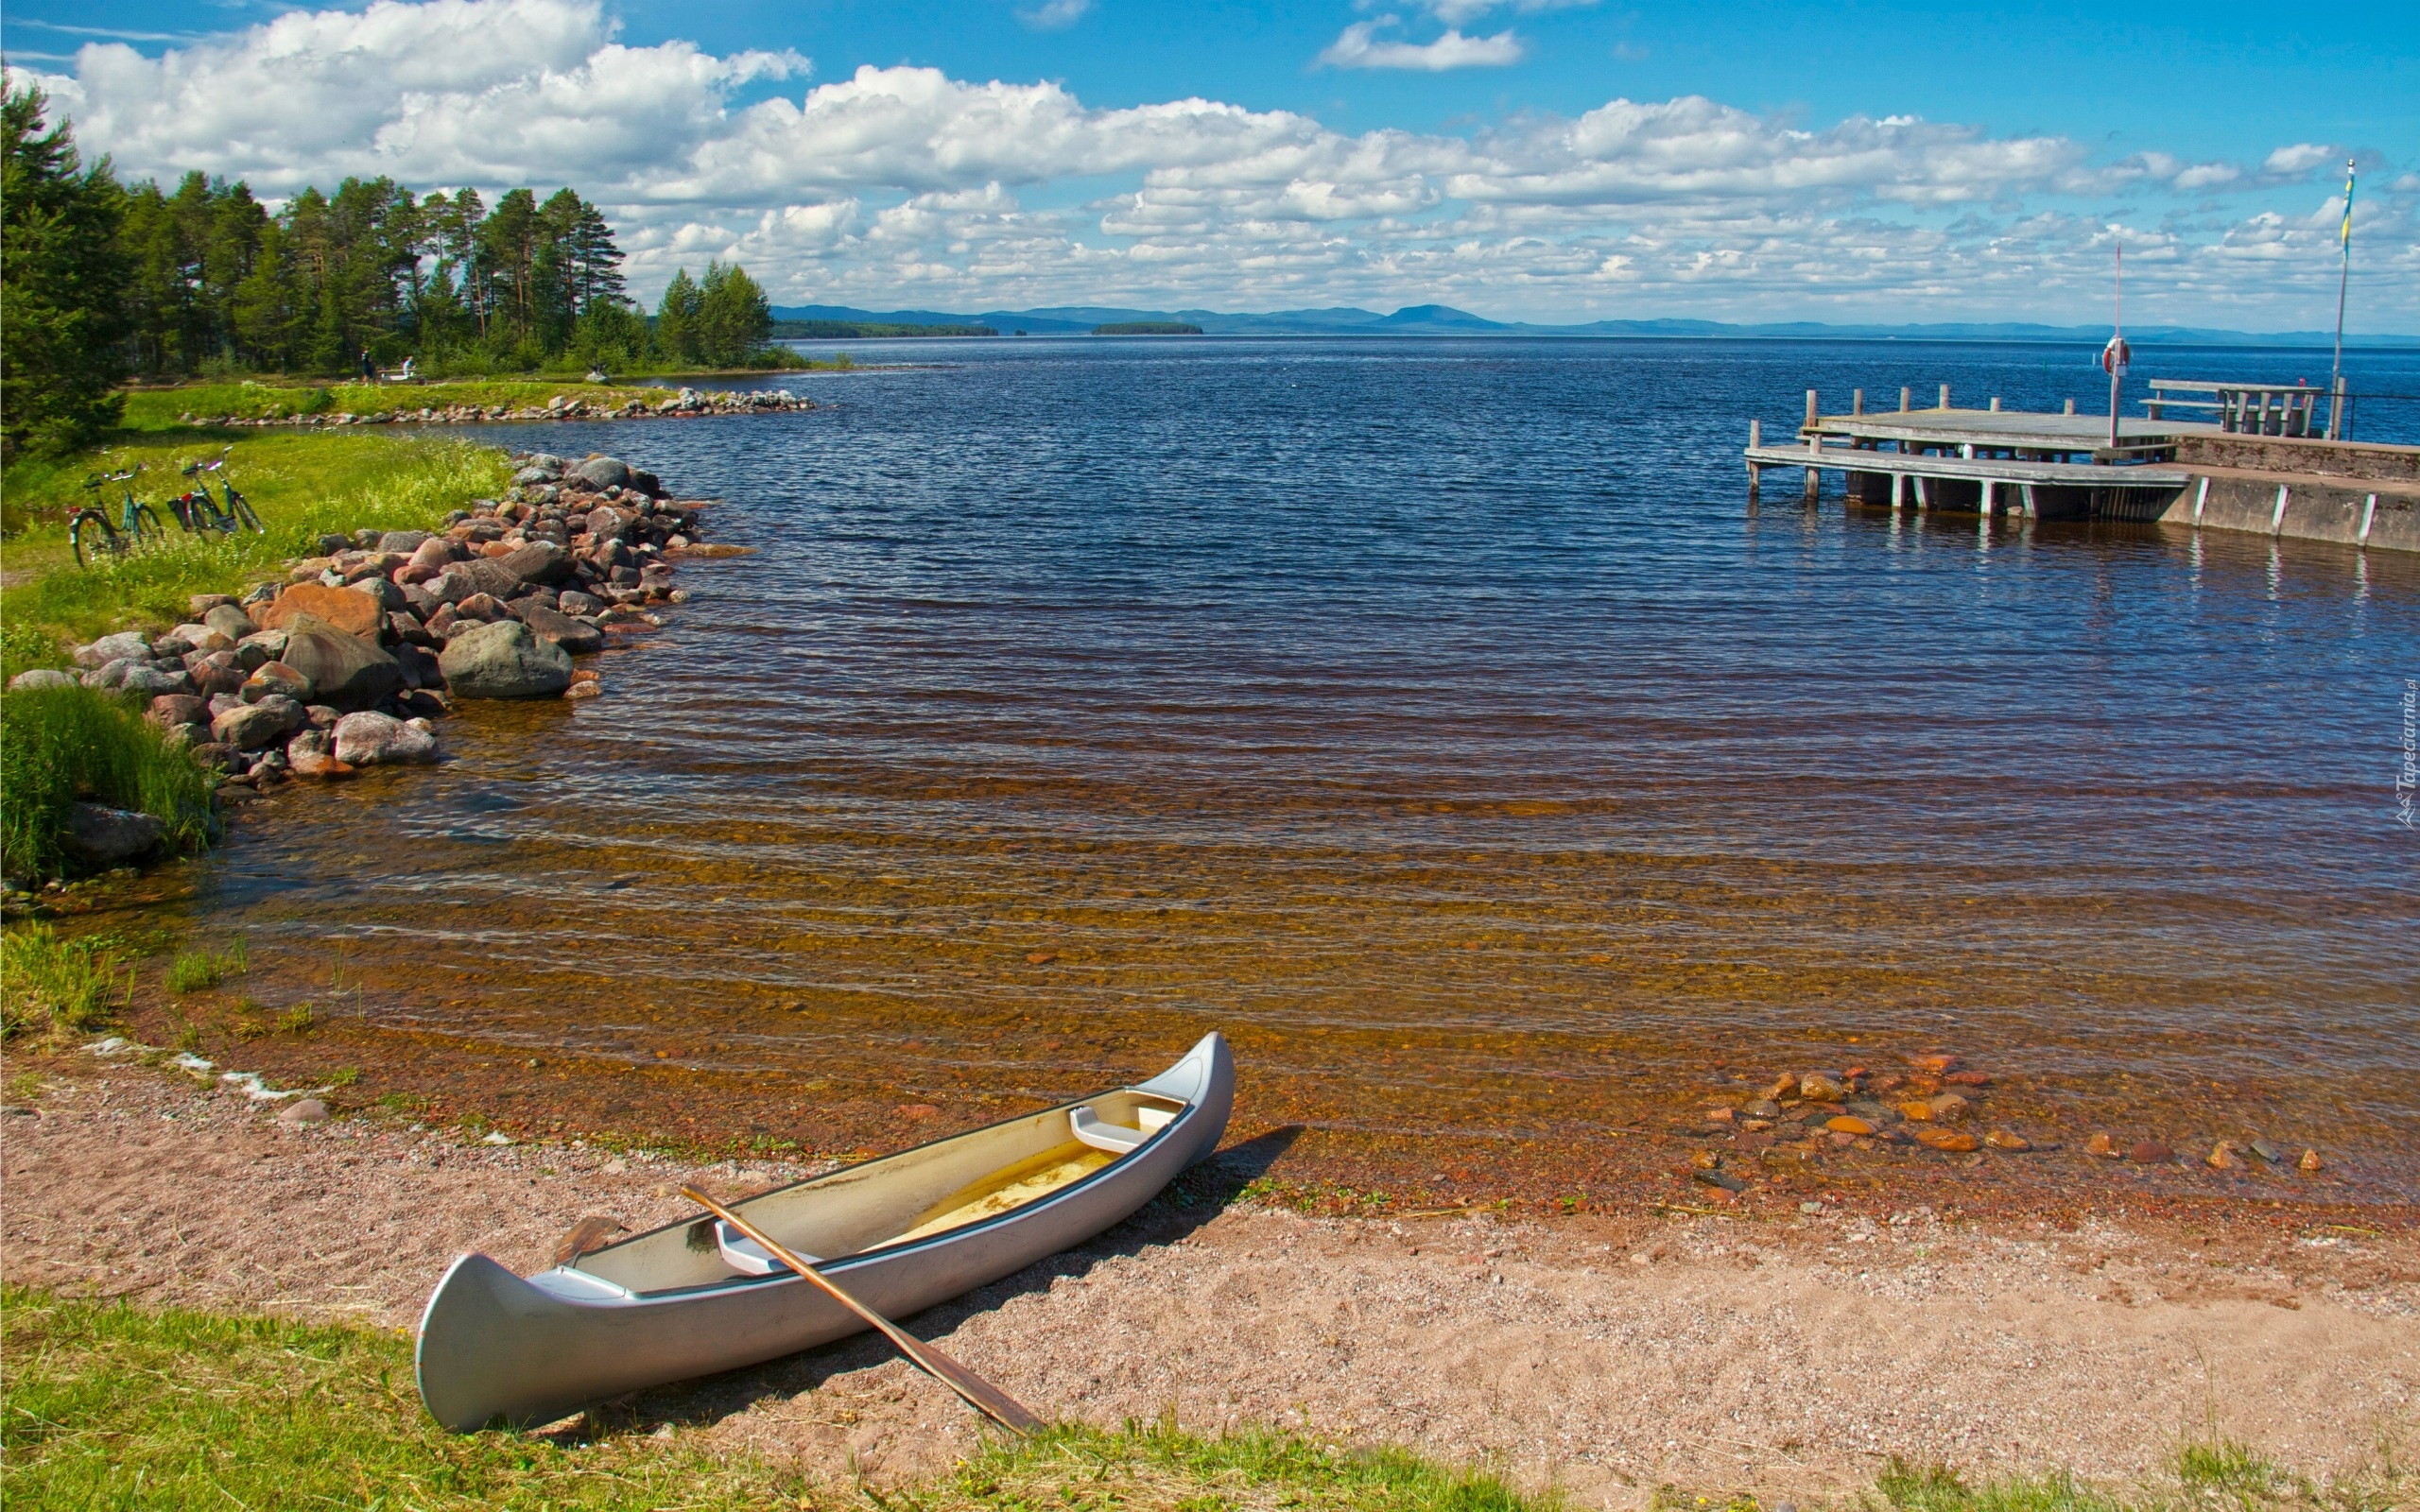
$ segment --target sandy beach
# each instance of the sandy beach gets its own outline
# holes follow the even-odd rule
[[[2246,1209],[2229,1222],[1946,1220],[1920,1207],[1756,1215],[1638,1209],[1545,1220],[1461,1212],[1382,1220],[1316,1217],[1213,1198],[1158,1202],[1099,1240],[913,1320],[914,1326],[1047,1414],[1105,1423],[1171,1415],[1195,1431],[1259,1421],[1504,1466],[1527,1486],[1559,1486],[1587,1506],[1641,1505],[1658,1486],[1823,1499],[1863,1486],[1892,1453],[1987,1472],[2066,1467],[2096,1479],[2154,1478],[2181,1440],[2234,1436],[2305,1474],[2349,1475],[2412,1433],[2420,1385],[2420,1263],[2407,1234]],[[407,1331],[442,1265],[474,1246],[527,1271],[581,1215],[602,1213],[637,1228],[682,1214],[682,1179],[735,1193],[807,1174],[811,1167],[704,1165],[564,1143],[491,1145],[373,1114],[289,1128],[268,1105],[174,1071],[68,1055],[11,1058],[17,1094],[6,1125],[6,1275],[64,1293],[282,1313]],[[672,1430],[832,1477],[904,1481],[946,1466],[978,1433],[953,1398],[862,1340],[616,1402],[559,1432]],[[1248,1147],[1206,1174],[1231,1194],[1253,1161]]]

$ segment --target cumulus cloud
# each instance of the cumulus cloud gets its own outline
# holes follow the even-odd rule
[[[2111,161],[2069,138],[1893,116],[1804,124],[1708,99],[1612,100],[1574,116],[1526,115],[1459,132],[1332,129],[1314,117],[1194,97],[1097,109],[1056,83],[958,79],[935,69],[865,66],[819,83],[795,53],[711,54],[687,42],[628,46],[596,0],[377,0],[360,12],[305,11],[149,57],[111,42],[85,45],[68,70],[37,76],[76,120],[81,144],[135,176],[207,172],[245,178],[270,198],[354,175],[390,175],[416,188],[575,184],[614,218],[641,291],[711,257],[740,259],[784,301],[980,308],[1072,301],[1236,307],[1443,301],[1501,314],[1575,318],[1691,311],[1732,317],[2061,316],[2099,306],[2113,236],[2144,273],[2143,318],[2312,325],[2332,309],[2335,146],[2290,144],[2256,163],[2195,161],[2152,150]],[[2356,270],[2382,321],[2420,322],[2420,175],[2380,161],[2366,174]],[[1440,0],[1424,10],[1439,22],[1524,7]]]
[[[1472,66],[1503,66],[1519,62],[1527,55],[1525,46],[1510,28],[1489,37],[1469,38],[1452,26],[1435,41],[1419,44],[1379,38],[1375,33],[1398,25],[1398,18],[1389,14],[1374,21],[1351,24],[1316,60],[1322,65],[1351,69],[1386,69],[1436,72]]]

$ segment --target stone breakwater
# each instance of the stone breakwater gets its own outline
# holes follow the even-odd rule
[[[670,419],[811,410],[819,406],[806,397],[778,390],[708,391],[683,387],[658,404],[633,398],[618,404],[596,403],[557,393],[544,406],[473,405],[401,407],[366,413],[343,412],[277,414],[262,417],[203,417],[188,411],[179,417],[184,423],[217,427],[326,426],[666,418]]]
[[[598,696],[603,688],[590,659],[619,633],[661,627],[657,607],[687,598],[672,582],[673,559],[700,544],[699,505],[670,500],[654,474],[606,455],[573,463],[544,454],[516,454],[523,464],[504,496],[452,512],[440,532],[367,530],[320,538],[321,555],[290,562],[285,584],[263,584],[243,596],[197,594],[188,603],[193,619],[157,635],[120,631],[74,651],[80,676],[46,669],[20,674],[11,686],[82,685],[150,695],[147,716],[218,775],[221,805],[241,804],[287,781],[341,779],[365,766],[434,763],[442,754],[436,721],[464,699]],[[163,826],[147,815],[80,803],[72,818],[67,849],[83,865],[99,868],[136,860],[158,847]]]

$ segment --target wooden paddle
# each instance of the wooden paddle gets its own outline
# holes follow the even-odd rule
[[[866,1305],[804,1260],[693,1185],[683,1185],[682,1193],[736,1228],[804,1279],[884,1334],[909,1361],[954,1390],[971,1405],[1012,1432],[1027,1435],[1043,1427],[1042,1421],[1011,1398],[937,1347],[919,1340]]]

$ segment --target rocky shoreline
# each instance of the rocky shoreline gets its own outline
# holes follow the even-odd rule
[[[290,426],[308,428],[325,426],[595,420],[663,419],[805,411],[819,407],[812,399],[780,390],[712,391],[683,387],[654,405],[633,398],[619,404],[594,403],[559,394],[544,406],[461,405],[406,407],[364,413],[341,412],[255,417],[203,417],[188,411],[179,417],[185,423],[217,428]]]
[[[188,601],[193,619],[163,633],[117,632],[74,651],[81,675],[45,669],[20,674],[11,688],[71,685],[150,695],[147,716],[219,777],[216,799],[223,810],[289,781],[343,779],[365,766],[436,763],[442,753],[436,722],[464,699],[594,698],[603,688],[591,658],[620,633],[661,627],[660,608],[687,598],[672,582],[673,561],[700,546],[700,503],[672,499],[653,473],[603,455],[579,461],[526,452],[505,496],[452,512],[439,532],[370,530],[320,538],[321,555],[290,562],[285,585],[263,584],[242,596],[199,593]],[[74,859],[95,868],[124,865],[156,850],[164,827],[149,814],[78,803],[65,840]]]

